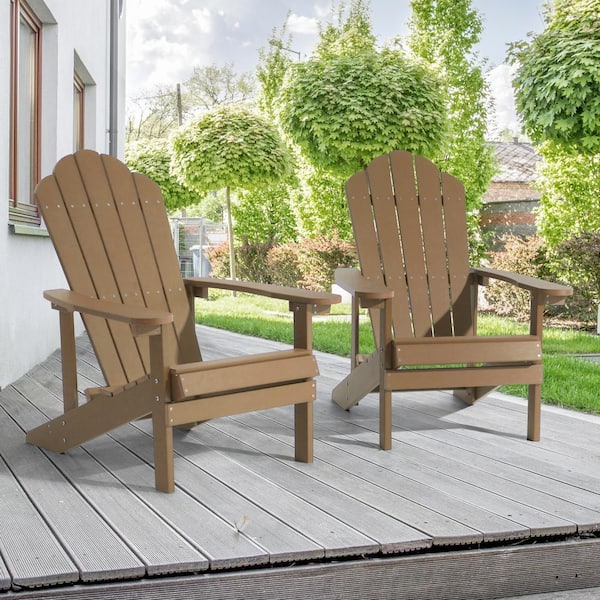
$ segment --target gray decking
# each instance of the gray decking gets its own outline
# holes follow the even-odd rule
[[[316,589],[321,597],[478,598],[600,585],[600,542],[593,533],[600,530],[600,418],[547,407],[543,408],[541,443],[526,442],[525,402],[496,394],[468,408],[446,392],[397,394],[394,406],[394,449],[388,453],[377,450],[377,398],[370,397],[348,413],[329,402],[329,391],[348,369],[348,360],[318,353],[321,372],[315,414],[315,462],[309,465],[293,462],[292,409],[288,408],[212,421],[189,433],[176,432],[176,494],[167,495],[155,492],[149,422],[128,425],[64,455],[46,453],[24,443],[24,432],[60,412],[60,364],[57,353],[0,394],[0,597],[33,597],[25,590],[36,587],[35,597],[79,597],[104,591],[120,598],[176,596],[190,593],[192,584],[207,597],[312,597]],[[269,351],[278,344],[198,327],[205,360],[231,352]],[[85,337],[79,340],[80,389],[102,383],[94,356]]]

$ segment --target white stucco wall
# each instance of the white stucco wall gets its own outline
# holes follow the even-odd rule
[[[28,0],[29,4],[43,22],[41,165],[42,176],[49,174],[59,158],[72,151],[73,128],[73,76],[76,61],[86,84],[85,146],[108,153],[109,77],[109,0]],[[8,223],[9,121],[4,117],[0,122],[0,241],[0,389],[15,380],[44,359],[59,346],[58,315],[43,298],[43,290],[66,286],[64,277],[49,238],[10,233]],[[10,2],[0,2],[0,115],[9,115],[10,65]],[[122,155],[124,96],[124,68],[120,68],[120,123],[119,140]],[[124,67],[124,34],[121,34],[120,61]],[[124,31],[124,18],[119,25]]]

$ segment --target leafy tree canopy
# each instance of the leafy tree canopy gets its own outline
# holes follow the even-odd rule
[[[294,66],[284,84],[280,94],[281,108],[279,115],[283,129],[299,146],[313,164],[331,172],[347,176],[362,168],[376,155],[400,148],[431,156],[439,148],[445,129],[445,114],[437,81],[425,69],[403,57],[400,52],[391,50],[333,57],[314,59]]]
[[[126,146],[125,159],[130,169],[142,173],[157,183],[161,189],[167,210],[172,211],[194,204],[199,200],[198,195],[180,182],[170,173],[170,163],[171,159],[170,146],[168,140],[159,138],[142,142],[130,143]]]
[[[230,105],[210,111],[177,132],[173,138],[173,153],[171,167],[178,180],[199,193],[224,188],[249,190],[271,181],[288,177],[292,168],[291,154],[281,139],[275,126],[268,122],[251,109],[236,105]]]
[[[586,231],[600,231],[600,155],[578,154],[555,142],[546,141],[538,149],[543,158],[540,168],[541,178],[539,184],[543,194],[540,203],[541,212],[538,221],[538,227],[548,246],[553,248],[566,239],[576,237]]]
[[[519,65],[514,82],[517,109],[532,140],[538,143],[548,139],[577,153],[600,154],[600,0],[554,0],[547,8],[545,16],[546,25],[544,31],[530,40],[514,44],[510,52],[511,59]]]

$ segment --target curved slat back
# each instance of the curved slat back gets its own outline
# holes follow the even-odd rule
[[[194,322],[179,269],[162,196],[157,185],[142,175],[130,172],[124,164],[115,158],[88,150],[83,150],[59,160],[52,174],[43,179],[36,189],[36,199],[71,289],[100,299],[170,311],[174,316],[174,323],[166,331],[166,355],[167,365],[201,360],[194,330]],[[134,338],[127,325],[92,317],[84,317],[84,322],[108,385],[122,385],[143,376],[149,369],[149,354],[147,340]]]
[[[394,337],[464,335],[472,332],[472,316],[468,282],[469,267],[464,188],[460,182],[446,173],[441,173],[431,161],[403,150],[374,158],[364,171],[355,174],[347,181],[346,190],[362,274],[374,280],[382,280],[395,291],[392,314]],[[374,322],[374,333],[378,338],[378,325]]]

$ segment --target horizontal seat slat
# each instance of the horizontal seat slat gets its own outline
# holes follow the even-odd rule
[[[443,364],[474,363],[505,362],[540,362],[542,353],[540,340],[534,336],[488,337],[454,337],[445,337],[425,338],[395,341],[395,348],[394,359],[396,368],[405,366]]]
[[[292,350],[228,359],[218,360],[197,364],[197,368],[190,368],[195,365],[185,365],[171,369],[172,381],[172,396],[174,401],[192,397],[231,392],[263,386],[273,386],[289,382],[312,378],[319,374],[316,361],[310,350]]]

